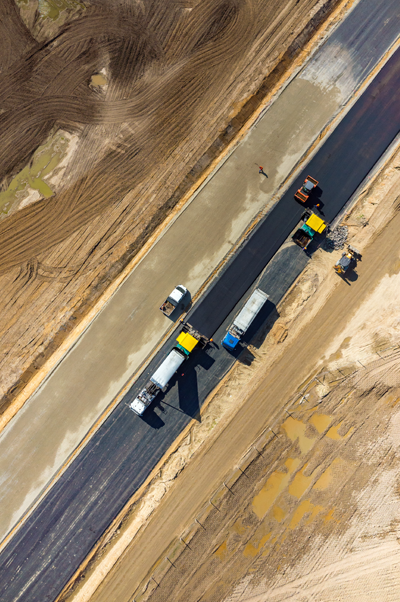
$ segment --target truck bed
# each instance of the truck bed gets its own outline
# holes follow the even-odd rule
[[[248,301],[234,320],[233,325],[244,334],[268,298],[268,295],[262,291],[257,288],[252,294]]]
[[[176,349],[173,349],[154,373],[150,379],[151,382],[161,389],[164,389],[172,377],[184,361],[185,361],[186,357],[185,355]]]
[[[296,244],[304,249],[309,244],[312,239],[312,235],[311,237],[303,228],[299,228],[295,233],[292,238],[293,240]]]
[[[171,315],[175,309],[175,307],[170,301],[166,300],[159,309],[167,316]]]

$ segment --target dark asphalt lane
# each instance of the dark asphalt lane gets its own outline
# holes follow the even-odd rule
[[[231,310],[245,293],[299,221],[305,206],[294,201],[294,193],[301,185],[308,173],[319,181],[319,185],[309,204],[319,201],[323,203],[322,212],[325,220],[330,221],[336,216],[399,132],[400,126],[400,68],[399,51],[397,51],[329,137],[301,175],[295,181],[279,202],[257,228],[250,238],[227,266],[202,300],[192,309],[186,321],[207,337],[211,337]]]
[[[138,391],[173,345],[173,339],[168,341],[147,371],[141,377],[33,513],[0,554],[0,599],[5,602],[17,601],[40,602],[54,599],[118,512],[142,483],[158,461],[192,417],[198,417],[199,408],[209,393],[233,364],[234,358],[220,346],[220,342],[233,316],[245,300],[232,302],[232,277],[220,277],[224,293],[221,297],[216,285],[191,313],[199,323],[205,324],[216,342],[206,350],[196,350],[185,364],[165,395],[161,396],[143,419],[138,418],[125,405]],[[308,173],[320,180],[325,216],[329,220],[335,216],[400,129],[400,105],[399,100],[400,56],[398,51],[331,136],[292,187],[227,267],[225,273],[236,272],[236,286],[247,296],[263,268],[296,224],[303,210],[293,199],[294,191]],[[307,262],[307,256],[297,247],[293,245],[281,250],[266,269],[258,285],[272,297],[266,311],[272,311],[284,293]],[[202,307],[213,313],[212,321]],[[223,304],[222,308],[214,306],[215,302]],[[226,320],[227,307],[231,313]]]

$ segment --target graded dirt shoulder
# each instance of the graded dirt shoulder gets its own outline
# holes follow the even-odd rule
[[[347,220],[353,243],[361,248],[370,240],[375,239],[363,252],[363,260],[357,267],[358,279],[349,285],[339,279],[331,268],[340,251],[332,255],[320,250],[310,266],[279,309],[280,318],[260,348],[251,350],[256,358],[251,366],[237,365],[204,413],[199,429],[194,428],[187,439],[155,481],[143,503],[137,505],[131,521],[124,524],[118,544],[97,561],[97,569],[74,598],[77,602],[86,599],[116,562],[115,566],[91,599],[96,600],[127,600],[145,590],[160,561],[164,561],[170,545],[174,546],[196,516],[200,517],[201,507],[221,485],[232,467],[242,456],[264,427],[283,424],[282,408],[291,405],[305,394],[308,408],[330,389],[324,375],[321,390],[312,385],[307,393],[307,381],[322,371],[328,360],[332,374],[328,381],[342,379],[372,357],[381,360],[373,351],[388,348],[394,329],[375,346],[368,342],[370,352],[365,360],[359,342],[351,362],[345,355],[340,363],[337,358],[342,357],[341,343],[346,339],[343,349],[349,348],[348,335],[342,333],[348,323],[351,332],[357,322],[357,308],[361,307],[365,322],[370,312],[380,311],[380,322],[372,322],[367,330],[371,341],[375,341],[374,331],[382,324],[388,327],[396,309],[395,303],[389,303],[387,314],[384,307],[364,305],[364,301],[372,290],[390,274],[396,274],[400,262],[397,234],[399,218],[397,213],[399,180],[397,155],[388,169],[384,170],[371,189],[362,191],[359,202]],[[207,547],[201,548],[199,559],[193,556],[183,563],[189,562],[191,568],[167,574],[166,589],[162,586],[153,595],[162,597],[166,591],[174,591],[174,599],[191,599],[191,588],[199,594],[198,588],[211,591],[217,577],[213,574],[208,581],[202,570],[196,571],[207,558],[212,560],[215,546],[223,543],[217,532],[212,532]],[[228,592],[236,579],[229,568],[220,596]],[[146,526],[145,521],[169,488],[169,492]],[[306,419],[302,405],[296,410],[305,425]],[[396,297],[397,282],[394,278],[391,295]],[[309,427],[298,425],[305,435],[309,436]],[[339,424],[342,415],[338,414],[330,426]],[[270,470],[267,454],[263,470]],[[330,348],[335,340],[340,353]],[[265,551],[262,544],[254,556]],[[210,599],[222,599],[213,593]],[[240,512],[235,501],[233,510]],[[242,407],[250,391],[254,391]],[[133,543],[126,547],[137,532]],[[200,446],[200,453],[193,455]]]

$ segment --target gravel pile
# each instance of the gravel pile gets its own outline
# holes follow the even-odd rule
[[[326,247],[335,250],[339,249],[343,249],[347,241],[348,234],[348,230],[347,226],[337,226],[334,230],[330,231],[325,241]]]

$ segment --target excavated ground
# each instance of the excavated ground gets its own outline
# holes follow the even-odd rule
[[[303,0],[289,3],[284,0],[161,0],[109,2],[45,1],[30,0],[16,4],[11,0],[2,1],[0,11],[2,70],[0,74],[0,128],[2,133],[0,151],[0,285],[2,292],[0,304],[0,380],[1,412],[6,407],[77,324],[204,171],[233,138],[339,0]]]
[[[342,600],[398,599],[400,588],[397,576],[400,554],[398,542],[398,515],[400,353],[399,317],[399,181],[400,151],[396,154],[374,183],[361,192],[359,200],[345,220],[351,242],[363,252],[363,260],[347,281],[341,281],[331,268],[342,251],[320,250],[279,308],[279,318],[272,328],[269,324],[251,348],[252,364],[238,363],[181,445],[151,485],[145,497],[134,507],[132,517],[121,524],[112,545],[105,549],[73,597],[74,602],[125,600],[194,600],[235,602],[295,599],[321,601]],[[232,459],[245,442],[259,451],[231,478]],[[255,440],[264,424],[273,428],[267,437]],[[209,484],[216,474],[221,486],[216,494]]]

